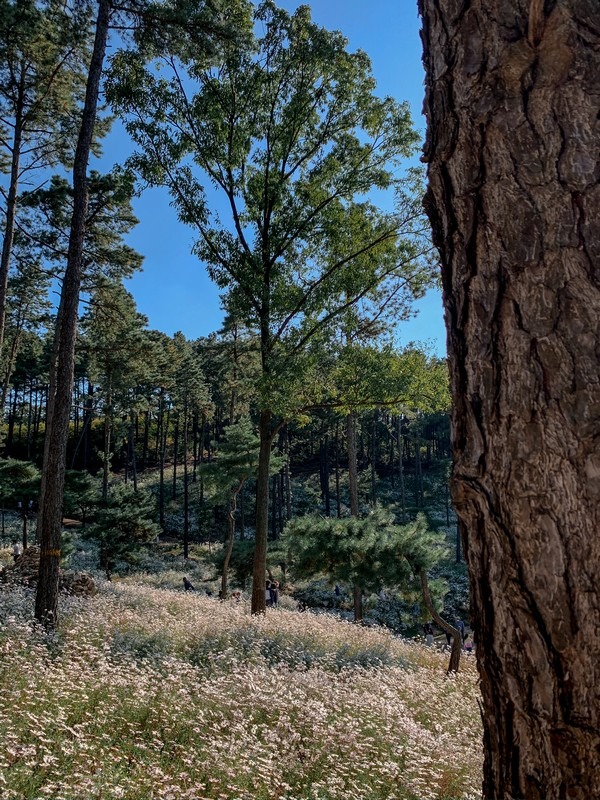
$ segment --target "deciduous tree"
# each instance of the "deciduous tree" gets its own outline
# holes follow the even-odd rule
[[[265,609],[265,577],[271,446],[280,427],[326,379],[317,362],[339,316],[372,296],[390,298],[418,292],[430,273],[419,259],[423,244],[418,240],[419,214],[410,202],[397,213],[383,211],[364,198],[372,189],[402,193],[402,160],[411,153],[417,140],[407,106],[376,96],[368,58],[364,52],[348,53],[346,40],[313,24],[307,5],[290,15],[268,0],[256,8],[255,29],[258,33],[252,47],[228,46],[216,65],[183,48],[177,60],[170,56],[147,63],[147,53],[125,53],[115,59],[108,94],[140,149],[130,162],[147,183],[168,185],[181,219],[198,231],[196,251],[223,292],[226,310],[258,334],[261,364],[259,399],[260,460],[258,469],[255,565],[252,610],[257,614]],[[208,183],[220,194],[219,216],[230,218],[221,225],[205,188]]]

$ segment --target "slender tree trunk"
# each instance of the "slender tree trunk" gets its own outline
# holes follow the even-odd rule
[[[179,413],[177,413],[175,421],[173,452],[173,466],[172,489],[172,499],[175,500],[177,496],[177,464],[179,453],[178,454],[179,438]]]
[[[82,119],[74,161],[73,178],[73,210],[66,268],[63,280],[51,361],[49,399],[42,477],[39,518],[40,566],[35,611],[35,617],[49,627],[57,624],[59,567],[61,551],[61,531],[66,453],[69,429],[69,417],[74,371],[74,353],[78,319],[79,296],[82,274],[82,257],[85,233],[88,200],[87,181],[87,168],[96,118],[100,80],[108,33],[110,13],[110,0],[99,0],[96,23],[96,34],[88,76]]]
[[[285,523],[284,502],[285,487],[284,474],[282,469],[277,477],[279,501],[278,506],[278,536],[282,535]]]
[[[12,398],[11,410],[9,414],[8,427],[6,446],[7,455],[12,455],[12,450],[14,438],[14,427],[16,419],[18,394],[17,388],[13,387],[11,394]]]
[[[492,800],[587,800],[600,797],[600,489],[600,386],[598,379],[600,288],[598,277],[600,218],[598,87],[600,83],[600,30],[597,3],[592,0],[516,0],[509,4],[421,2],[427,89],[429,188],[426,203],[441,256],[453,404],[453,501],[463,531],[481,684],[485,750],[483,796]]]
[[[271,419],[271,411],[263,410],[260,415],[259,430],[260,446],[257,481],[256,504],[256,523],[255,546],[253,568],[253,583],[251,607],[252,614],[264,613],[266,609],[265,593],[267,544],[269,513],[269,472],[272,442]]]
[[[31,460],[32,444],[32,424],[33,402],[33,382],[30,378],[29,389],[28,411],[27,420],[27,441],[26,456],[27,460]]]
[[[18,431],[18,436],[19,450],[21,450],[22,444],[22,435],[23,421],[25,402],[25,384],[23,384],[21,405],[20,409]]]
[[[421,441],[420,432],[416,421],[413,422],[414,428],[415,465],[415,504],[417,509],[422,508],[423,504],[422,466],[421,457]]]
[[[325,507],[325,514],[327,517],[331,516],[329,480],[329,466],[328,443],[328,436],[326,433],[320,442],[320,474],[321,492]]]
[[[350,412],[346,418],[349,484],[350,504],[351,515],[354,517],[359,517],[358,486],[357,453],[356,442],[356,412]],[[363,616],[362,589],[359,585],[354,585],[353,590],[353,598],[354,620],[357,623],[362,622]]]
[[[336,495],[337,517],[341,519],[341,504],[340,481],[339,456],[339,421],[336,422],[335,445],[335,479]]]
[[[193,428],[192,432],[193,444],[193,462],[192,483],[196,483],[197,479],[198,451],[198,413],[199,412],[195,411],[193,417]]]
[[[128,432],[129,442],[129,447],[131,462],[131,472],[134,492],[137,492],[137,469],[134,434],[134,425],[133,418],[131,418]]]
[[[165,493],[164,480],[164,471],[166,455],[167,441],[170,416],[170,411],[168,408],[166,415],[166,421],[164,413],[161,416],[161,447],[159,473],[159,522],[162,528],[164,528],[165,514],[165,506],[164,497]]]
[[[245,539],[245,522],[244,499],[245,492],[244,488],[245,484],[241,489],[239,495],[240,524],[240,539],[243,540]]]
[[[104,436],[103,467],[102,498],[106,502],[108,494],[109,474],[111,441],[112,419],[112,391],[109,378],[109,383],[106,404],[104,423]]]
[[[377,499],[376,490],[376,471],[377,449],[376,435],[377,429],[377,412],[374,410],[373,415],[371,431],[371,503],[374,507]]]
[[[148,410],[144,410],[144,427],[142,445],[142,452],[140,468],[143,474],[147,466],[149,442],[150,415]]]
[[[226,551],[223,564],[221,580],[221,599],[224,600],[228,598],[228,575],[229,565],[233,549],[235,537],[235,525],[236,503],[237,497],[245,484],[243,479],[232,494],[230,501],[230,507],[228,511],[229,533]]]
[[[24,506],[23,510],[22,519],[22,547],[24,552],[28,547],[28,516],[26,507]]]
[[[271,538],[274,542],[277,538],[277,484],[276,477],[274,474],[271,478],[271,501],[270,505],[271,509]]]
[[[44,395],[43,386],[40,390],[40,385],[38,381],[36,384],[36,411],[34,419],[33,444],[34,457],[37,457],[39,434],[42,416],[43,404],[43,397]]]
[[[0,410],[3,419],[6,401],[11,379],[12,378],[21,338],[21,329],[17,330],[12,338],[10,349],[5,362],[4,377],[2,383],[2,388],[0,398]]]
[[[23,102],[25,75],[22,69],[20,81],[20,88],[15,111],[15,122],[12,146],[10,181],[6,198],[5,218],[3,244],[0,259],[0,361],[2,357],[6,322],[7,293],[10,262],[13,247],[17,200],[23,127]],[[2,404],[2,415],[4,409]]]
[[[83,469],[89,469],[89,464],[91,448],[91,426],[93,414],[93,398],[94,388],[91,382],[88,382],[88,394],[86,404],[84,425],[83,456]]]
[[[459,671],[462,648],[462,636],[459,630],[444,620],[436,610],[430,594],[427,577],[425,570],[422,569],[419,576],[424,604],[435,623],[447,634],[452,638],[451,655],[447,672],[450,673]]]
[[[79,380],[76,380],[74,384],[73,404],[74,410],[74,436],[76,441],[78,440],[79,432],[79,400],[80,396],[79,385]]]
[[[390,426],[390,430],[389,445],[390,449],[389,458],[389,463],[391,483],[391,488],[395,490],[395,473],[394,469],[395,451],[395,438],[393,434],[393,423],[394,421],[392,416]]]
[[[287,520],[291,520],[292,516],[292,501],[291,480],[290,457],[290,446],[289,429],[287,424],[284,429],[284,451],[286,458],[284,468],[284,492],[285,496],[286,518]]]
[[[362,591],[361,587],[355,584],[353,587],[353,601],[354,623],[361,623],[363,619],[363,608]]]
[[[204,463],[205,435],[206,420],[206,416],[203,412],[202,417],[202,421],[201,425],[200,438],[199,451],[200,455],[199,457],[200,463]]]
[[[358,482],[357,455],[356,438],[356,413],[352,412],[347,415],[346,420],[349,484],[350,504],[351,516],[359,517]]]
[[[398,418],[397,428],[398,434],[398,456],[399,462],[398,469],[400,489],[401,513],[401,521],[403,525],[406,521],[406,495],[404,473],[404,442],[402,426],[403,420],[402,414]]]
[[[184,405],[183,447],[183,511],[184,515],[183,538],[184,559],[189,558],[189,496],[188,473],[188,465],[187,461],[188,451],[188,429],[189,425],[188,418],[187,399]]]
[[[163,427],[164,405],[163,397],[164,393],[164,389],[162,387],[159,394],[158,413],[156,428],[156,435],[154,445],[154,461],[155,465],[158,465],[160,460],[162,449],[162,433]]]

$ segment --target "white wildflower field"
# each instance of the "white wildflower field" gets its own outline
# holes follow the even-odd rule
[[[395,637],[383,629],[362,628],[326,615],[271,608],[262,618],[251,618],[248,605],[126,582],[104,585],[93,599],[63,599],[60,631],[47,636],[31,623],[33,597],[16,588],[0,593],[0,674],[0,797],[4,800],[113,800],[395,800],[454,800],[479,797],[482,755],[476,672],[471,657],[464,658],[458,676],[445,677],[447,655]]]

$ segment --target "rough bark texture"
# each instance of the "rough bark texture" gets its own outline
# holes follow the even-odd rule
[[[88,76],[85,100],[73,171],[73,211],[66,267],[57,319],[51,367],[38,529],[38,535],[41,547],[39,579],[36,597],[35,615],[38,620],[51,627],[57,623],[57,616],[63,497],[70,410],[74,371],[74,353],[77,330],[79,297],[82,274],[82,257],[85,233],[88,200],[87,181],[87,168],[96,118],[100,78],[108,34],[110,11],[110,0],[100,0],[97,13],[95,41]]]
[[[424,23],[429,177],[427,204],[443,263],[443,283],[453,395],[454,501],[460,518],[471,581],[472,606],[483,699],[485,738],[484,798],[498,800],[600,797],[600,512],[600,400],[598,359],[600,351],[600,188],[599,184],[600,18],[597,0],[529,0],[482,2],[419,0]]]

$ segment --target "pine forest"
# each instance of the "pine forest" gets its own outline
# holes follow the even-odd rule
[[[590,186],[597,119],[588,89],[600,75],[598,18],[587,0],[518,1],[494,18],[466,1],[443,10],[432,0],[406,4],[422,29],[413,73],[402,77],[408,93],[425,82],[426,140],[409,102],[380,90],[378,80],[400,66],[382,57],[387,15],[409,15],[390,0],[370,9],[375,37],[370,54],[344,35],[345,22],[361,27],[359,4],[261,0],[0,0],[0,675],[0,799],[13,800],[548,800],[599,796],[598,633],[600,625],[592,524],[597,514],[597,336],[598,284],[588,279],[597,250],[598,195]],[[411,339],[404,332],[429,294],[443,295],[449,357],[425,335]],[[147,263],[161,260],[148,289],[175,333],[157,329],[140,308],[136,282]],[[160,256],[136,233],[144,215],[143,231],[173,219]],[[199,292],[184,284],[180,249],[205,284]],[[545,104],[551,104],[563,138],[559,148]]]

